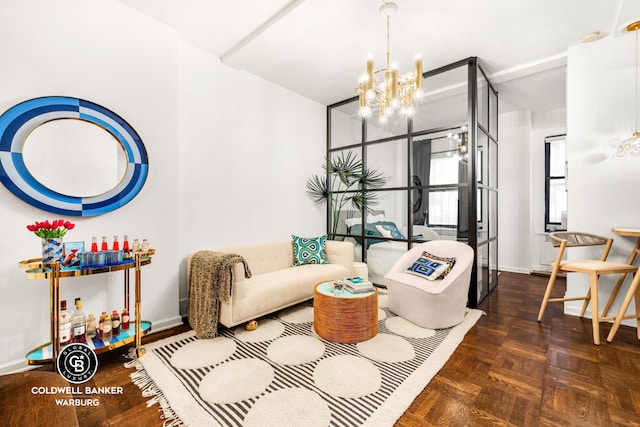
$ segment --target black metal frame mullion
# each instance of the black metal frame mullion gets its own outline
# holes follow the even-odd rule
[[[468,305],[472,308],[477,307],[479,295],[477,291],[478,275],[479,274],[477,261],[479,252],[477,234],[477,189],[478,187],[476,175],[477,165],[476,166],[477,148],[477,127],[478,123],[477,112],[477,57],[471,57],[468,62],[468,150],[469,160],[468,175],[467,179],[468,183],[468,195],[469,205],[474,209],[469,209],[468,228],[468,243],[474,250],[475,257],[474,262],[475,267],[472,269],[471,280],[468,295]]]

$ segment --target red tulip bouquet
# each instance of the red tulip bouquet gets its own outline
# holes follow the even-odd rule
[[[65,235],[67,231],[73,229],[76,225],[68,221],[62,219],[58,219],[53,221],[52,223],[48,220],[41,222],[36,221],[35,224],[29,225],[26,226],[29,231],[34,232],[35,235],[41,238],[61,238]]]

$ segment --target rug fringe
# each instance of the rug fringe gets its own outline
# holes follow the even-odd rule
[[[133,383],[140,388],[143,397],[148,397],[146,405],[150,407],[157,403],[159,406],[159,410],[162,414],[160,419],[164,419],[163,427],[182,427],[186,426],[179,418],[169,404],[165,396],[152,379],[136,357],[135,348],[132,348],[125,357],[132,359],[124,364],[125,368],[135,368],[136,372],[131,373],[130,377]]]

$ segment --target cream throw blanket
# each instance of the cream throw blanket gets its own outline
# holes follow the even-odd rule
[[[203,250],[194,254],[191,261],[191,270],[189,288],[189,323],[198,338],[213,338],[218,335],[217,331],[220,302],[229,302],[231,295],[231,285],[233,278],[233,267],[241,261],[244,265],[245,277],[250,278],[251,274],[248,264],[241,255]]]

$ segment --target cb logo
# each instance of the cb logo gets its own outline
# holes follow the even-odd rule
[[[61,351],[57,359],[57,365],[58,371],[62,377],[72,383],[78,384],[83,383],[91,379],[97,371],[98,363],[96,354],[90,347],[85,344],[75,343],[66,346]]]

